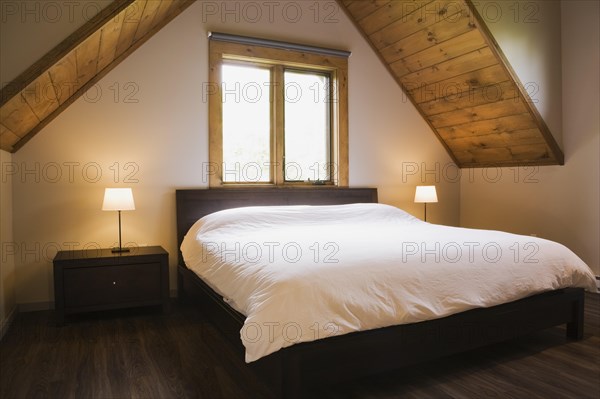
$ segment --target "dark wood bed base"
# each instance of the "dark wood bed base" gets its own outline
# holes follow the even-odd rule
[[[567,324],[567,338],[580,339],[583,335],[584,292],[582,288],[569,288],[549,292],[489,308],[472,310],[436,320],[359,332],[293,345],[247,365],[259,377],[269,384],[278,397],[299,397],[310,387],[338,382],[390,370],[483,346],[561,324]],[[242,206],[300,204],[314,205],[377,202],[377,189],[320,187],[316,188],[243,188],[191,190],[177,190],[177,228],[179,245],[192,224],[202,216],[220,210]],[[178,286],[180,297],[194,302],[229,340],[239,353],[240,359],[244,360],[244,348],[239,337],[245,317],[230,307],[208,286],[184,265],[179,253]]]

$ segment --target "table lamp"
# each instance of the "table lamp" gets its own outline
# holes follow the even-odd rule
[[[129,248],[122,248],[121,227],[121,211],[135,210],[135,206],[131,188],[106,188],[105,191],[102,209],[104,211],[118,211],[119,235],[119,246],[112,248],[112,253],[118,253],[129,252]]]
[[[427,203],[436,203],[438,202],[436,190],[435,185],[429,186],[417,186],[416,189],[414,201],[416,203],[424,203],[424,221],[426,221],[426,215]]]

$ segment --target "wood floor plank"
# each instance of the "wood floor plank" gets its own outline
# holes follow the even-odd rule
[[[165,315],[156,309],[123,310],[78,316],[62,327],[55,327],[53,311],[19,314],[0,344],[0,398],[35,398],[273,398],[272,394],[252,377],[242,360],[235,355],[237,350],[192,306],[176,304],[170,314]],[[600,392],[600,295],[586,293],[584,338],[579,341],[566,340],[564,327],[556,327],[502,343],[359,380],[317,389],[310,396],[325,398],[516,398],[599,398]]]

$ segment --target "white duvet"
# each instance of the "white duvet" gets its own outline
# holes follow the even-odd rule
[[[292,344],[363,330],[433,319],[479,307],[488,307],[515,300],[545,291],[567,287],[581,287],[595,291],[594,277],[588,266],[564,245],[543,239],[500,232],[450,227],[425,223],[394,207],[380,204],[353,204],[336,206],[286,206],[237,208],[214,213],[197,221],[184,238],[181,248],[186,265],[206,282],[234,308],[247,317],[240,336],[246,349],[246,361],[251,362]]]

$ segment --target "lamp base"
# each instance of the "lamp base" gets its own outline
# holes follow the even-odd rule
[[[130,249],[128,248],[117,247],[113,247],[111,250],[112,253],[123,253],[130,252]]]

